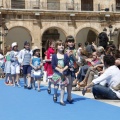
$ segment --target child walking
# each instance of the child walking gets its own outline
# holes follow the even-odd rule
[[[54,84],[54,90],[53,101],[56,102],[57,100],[57,93],[59,85],[61,89],[60,96],[60,105],[61,105],[65,106],[64,99],[65,86],[68,84],[68,80],[66,76],[67,75],[67,71],[69,64],[69,59],[67,55],[65,54],[64,53],[64,45],[61,40],[58,40],[56,43],[56,55],[55,53],[52,57],[52,66],[54,73],[52,77],[51,82],[55,83]]]
[[[51,66],[52,54],[56,53],[55,52],[54,48],[55,46],[55,42],[52,40],[48,40],[46,44],[46,54],[45,59],[46,63],[45,64],[45,68],[44,66],[46,73],[47,71],[48,85],[48,89],[47,90],[49,95],[51,92],[51,84],[50,80],[53,74],[52,65]]]
[[[77,62],[76,55],[77,52],[75,48],[75,41],[73,37],[74,36],[68,36],[66,39],[66,46],[67,44],[66,53],[68,54],[69,58],[69,75],[67,76],[69,80],[69,84],[67,86],[67,95],[68,93],[67,99],[67,103],[68,101],[71,105],[73,101],[71,94],[73,81],[75,78],[76,77],[75,74],[76,71],[75,70],[77,65],[76,62]]]
[[[5,59],[6,59],[4,72],[5,74],[5,84],[8,85],[13,85],[12,81],[10,80],[12,80],[11,77],[11,67],[10,69],[11,63],[10,56],[11,46],[7,46],[6,50],[7,48],[7,54],[6,52]]]
[[[36,45],[33,49],[33,55],[31,59],[30,66],[31,64],[32,69],[31,78],[32,76],[31,80],[32,78],[31,82],[32,80],[32,85],[33,89],[36,89],[35,86],[35,81],[37,81],[38,88],[37,86],[38,93],[39,91],[40,93],[40,85],[42,74],[42,67],[43,65],[41,61],[40,54],[40,50]]]
[[[30,43],[27,41],[25,41],[24,44],[24,49],[23,49],[19,52],[18,59],[20,63],[23,68],[24,83],[24,88],[28,88],[30,91],[31,87],[31,69],[32,69],[30,65],[30,61],[31,59],[32,53],[30,49]],[[28,78],[28,82],[27,80]]]
[[[18,61],[18,56],[17,58],[19,51],[18,50],[18,46],[17,42],[13,42],[11,48],[12,46],[12,52],[11,50],[10,55],[11,67],[10,65],[11,69],[11,73],[13,85],[15,87],[16,84],[18,87],[21,87],[19,83],[20,67],[20,65]]]

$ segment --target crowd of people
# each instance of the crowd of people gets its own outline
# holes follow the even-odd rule
[[[59,40],[55,41],[52,39],[47,40],[46,45],[45,58],[42,58],[40,54],[40,50],[37,46],[33,46],[32,51],[30,48],[30,43],[27,41],[24,42],[24,49],[19,51],[17,42],[13,42],[11,46],[7,47],[7,51],[5,55],[0,54],[0,60],[1,76],[3,77],[5,73],[5,84],[8,85],[21,87],[20,76],[21,72],[23,74],[24,82],[24,89],[32,89],[36,90],[40,93],[40,87],[41,79],[42,81],[44,76],[43,71],[47,72],[47,78],[48,86],[47,90],[48,94],[51,94],[51,86],[53,83],[54,87],[53,101],[57,103],[58,95],[58,89],[60,86],[60,105],[66,106],[64,100],[65,86],[67,89],[67,102],[72,104],[74,100],[72,98],[71,91],[82,91],[83,96],[87,92],[92,92],[95,99],[120,99],[120,69],[119,71],[120,65],[120,51],[116,48],[114,44],[108,44],[108,38],[104,32],[99,35],[99,47],[92,43],[85,42],[85,46],[80,43],[78,45],[78,49],[76,49],[74,36],[70,36],[66,37],[66,41]],[[36,84],[37,81],[37,86]]]

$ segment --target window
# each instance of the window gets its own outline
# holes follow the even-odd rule
[[[93,0],[81,0],[81,11],[93,11]]]
[[[116,0],[116,11],[120,11],[120,0]]]
[[[11,8],[16,9],[25,9],[25,0],[11,0]]]
[[[47,0],[47,9],[50,10],[60,10],[60,0]]]

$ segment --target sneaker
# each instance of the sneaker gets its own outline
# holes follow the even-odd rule
[[[15,87],[16,86],[14,82],[13,87]]]
[[[5,82],[5,85],[9,85],[9,82]]]
[[[40,92],[40,88],[38,88],[37,91]]]
[[[51,90],[49,89],[47,89],[49,95],[50,93],[51,95]]]
[[[68,100],[67,98],[67,102],[70,104],[74,104],[73,103],[74,100]]]
[[[31,90],[31,87],[29,86],[26,88],[29,90]]]
[[[24,89],[27,89],[27,85],[24,85]]]
[[[21,87],[19,83],[16,83],[17,87]]]

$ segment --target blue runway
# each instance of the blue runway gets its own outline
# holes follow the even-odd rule
[[[24,87],[19,88],[17,87],[7,86],[5,85],[3,80],[0,80],[0,120],[116,120],[120,118],[120,114],[119,116],[120,111],[120,107],[117,107],[107,104],[94,100],[86,98],[81,96],[75,95],[73,94],[74,103],[72,104],[68,104],[66,101],[66,106],[61,106],[59,103],[59,101],[56,103],[53,102],[53,98],[52,94],[48,96],[47,89],[45,86],[41,86],[41,92],[38,92],[34,90],[29,90],[22,88]],[[65,101],[67,95],[65,93]]]

